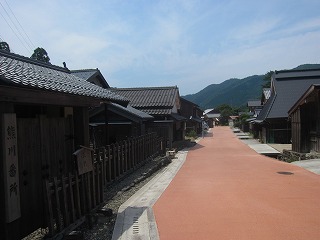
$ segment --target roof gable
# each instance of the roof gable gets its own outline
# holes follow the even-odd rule
[[[74,75],[87,81],[104,88],[108,88],[110,87],[109,85],[98,68],[96,69],[91,69],[73,70],[69,71]]]
[[[261,101],[259,100],[250,100],[247,102],[247,106],[250,107],[260,107],[261,105]]]
[[[288,118],[288,112],[290,109],[310,86],[314,84],[320,84],[320,70],[311,70],[305,71],[283,71],[275,72],[272,81],[272,86],[270,98],[268,100],[256,120],[262,120],[274,118]]]
[[[290,115],[300,106],[306,103],[309,96],[316,91],[319,92],[320,86],[320,84],[312,84],[307,90],[297,101],[289,110],[288,113]]]
[[[109,105],[108,103],[108,111],[110,111],[126,118],[130,120],[135,122],[146,121],[152,119],[154,118],[150,115],[144,112],[138,110],[128,105],[127,107],[124,107],[118,104],[114,103],[110,103]],[[89,114],[90,114],[90,118],[96,118],[94,117],[100,114],[105,112],[105,108],[100,106],[100,107],[90,109]]]
[[[195,107],[200,108],[198,104],[197,106],[197,104],[182,97],[180,98],[181,102],[182,102],[186,104],[191,105]]]

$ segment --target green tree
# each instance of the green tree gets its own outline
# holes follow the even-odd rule
[[[268,72],[264,75],[262,88],[270,88],[271,86],[271,80],[274,73],[274,71],[270,71]],[[261,102],[265,102],[265,98],[263,90],[261,92]]]
[[[48,54],[44,48],[39,48],[39,47],[35,49],[34,52],[30,58],[33,59],[44,62],[49,63],[50,63],[50,59],[48,55]]]
[[[10,48],[8,44],[9,43],[4,42],[0,42],[0,50],[4,50],[5,51],[10,52]]]
[[[216,109],[220,112],[220,124],[223,125],[228,125],[228,120],[230,116],[234,115],[234,110],[230,105],[226,104],[221,104],[223,105],[219,105]]]
[[[274,71],[270,71],[268,72],[264,75],[264,79],[262,80],[264,81],[263,88],[270,88],[271,86],[271,80],[272,76],[274,73]]]

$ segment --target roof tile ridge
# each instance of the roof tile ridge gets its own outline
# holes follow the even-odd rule
[[[176,89],[179,87],[175,86],[160,86],[156,87],[155,86],[151,87],[130,87],[122,88],[112,87],[116,90],[154,90],[158,89],[162,90],[167,89]]]
[[[93,68],[91,69],[80,69],[70,70],[71,73],[80,72],[96,71],[100,70],[98,68],[94,69]]]
[[[19,61],[36,65],[56,70],[63,72],[70,73],[70,70],[66,68],[60,66],[54,65],[50,63],[42,62],[34,59],[13,53],[5,52],[7,51],[0,50],[0,55],[5,57],[13,59]]]

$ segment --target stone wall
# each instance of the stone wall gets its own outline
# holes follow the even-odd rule
[[[303,160],[314,159],[319,159],[320,157],[320,153],[316,152],[304,153],[300,153],[289,150],[283,150],[283,154],[282,152],[278,157],[279,160],[287,162],[291,162]]]

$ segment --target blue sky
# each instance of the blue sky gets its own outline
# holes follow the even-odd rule
[[[36,47],[42,47],[46,49],[53,64],[62,66],[62,62],[66,62],[69,69],[99,68],[102,73],[112,87],[178,86],[181,95],[196,93],[208,85],[221,82],[230,78],[242,78],[256,74],[263,74],[271,70],[289,69],[305,63],[320,63],[320,0],[274,0],[264,1],[236,0],[232,1],[200,0],[173,0],[169,1],[137,0],[103,0],[99,1],[67,0],[48,1],[44,0],[0,0],[0,38],[8,43],[15,53],[30,57]],[[16,26],[20,28],[19,22],[24,30],[13,32],[14,27],[7,14],[8,13],[13,21],[17,18]],[[28,40],[23,31],[26,32],[31,41]]]

